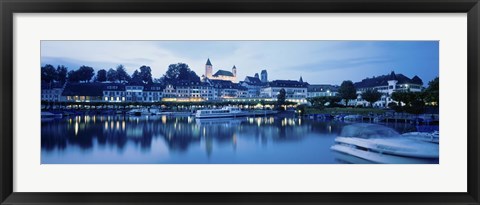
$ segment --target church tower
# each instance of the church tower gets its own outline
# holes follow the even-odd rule
[[[235,65],[232,67],[233,81],[234,82],[236,82],[237,76],[237,69]]]
[[[266,70],[262,70],[261,73],[261,81],[265,83],[266,82],[268,82],[268,75]]]
[[[205,75],[207,78],[211,78],[212,76],[213,68],[212,70],[212,65],[208,57],[205,67]]]

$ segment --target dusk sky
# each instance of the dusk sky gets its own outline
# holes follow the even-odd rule
[[[439,41],[433,41],[41,41],[41,64],[64,65],[71,69],[77,69],[82,65],[92,66],[95,70],[113,68],[122,63],[130,74],[144,64],[151,67],[153,78],[159,78],[164,74],[169,64],[181,62],[187,64],[200,76],[204,74],[206,59],[211,58],[214,74],[218,69],[231,70],[234,64],[237,68],[238,79],[242,80],[247,76],[252,76],[263,69],[267,69],[269,80],[283,79],[288,80],[297,80],[302,76],[303,80],[311,84],[340,84],[344,80],[360,81],[364,78],[388,74],[392,71],[403,74],[410,78],[417,75],[424,81],[424,86],[431,80],[439,75]]]

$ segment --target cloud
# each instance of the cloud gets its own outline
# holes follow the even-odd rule
[[[265,69],[269,72],[269,79],[297,79],[301,76],[313,83],[340,82],[345,78],[356,79],[361,79],[366,76],[381,75],[395,68],[397,72],[412,73],[423,72],[419,74],[429,78],[434,75],[438,75],[438,43],[432,42],[344,41],[42,41],[41,52],[42,64],[49,62],[70,65],[75,68],[81,65],[88,65],[97,69],[115,67],[120,64],[125,65],[129,74],[143,65],[151,66],[153,76],[157,78],[164,74],[169,65],[181,62],[186,63],[200,76],[204,74],[205,62],[209,57],[214,67],[214,72],[219,69],[230,70],[234,64],[237,68],[240,81]],[[420,71],[419,66],[425,69]]]

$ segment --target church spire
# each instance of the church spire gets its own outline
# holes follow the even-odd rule
[[[206,64],[207,65],[212,66],[211,62],[210,61],[208,57]]]
[[[303,80],[301,75],[299,81],[299,82],[303,83]]]

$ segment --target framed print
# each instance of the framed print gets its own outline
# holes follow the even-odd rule
[[[478,204],[478,88],[479,6],[476,0],[458,2],[446,0],[400,2],[344,1],[227,1],[102,1],[75,2],[41,1],[2,1],[1,61],[2,65],[1,114],[1,204],[70,204],[156,203],[160,204],[231,203],[261,204],[356,203]]]

